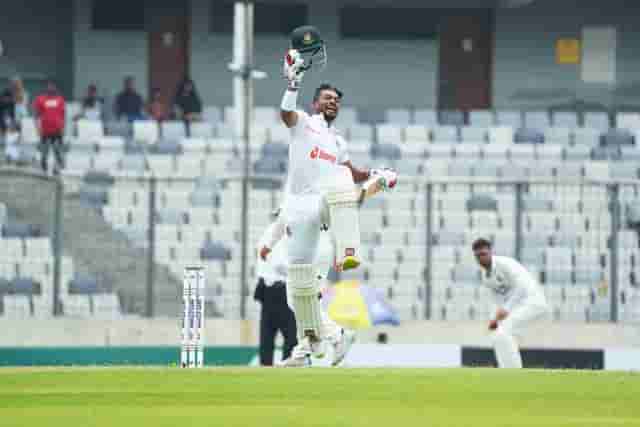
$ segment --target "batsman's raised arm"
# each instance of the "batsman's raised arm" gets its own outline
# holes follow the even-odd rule
[[[347,161],[342,164],[350,169],[353,177],[354,183],[358,184],[366,181],[371,176],[370,169],[360,169],[354,166],[351,161]]]
[[[294,49],[290,49],[285,56],[283,67],[284,75],[288,83],[287,88],[282,98],[280,115],[283,122],[288,128],[293,128],[298,122],[297,103],[298,89],[304,75],[304,62],[298,51]]]

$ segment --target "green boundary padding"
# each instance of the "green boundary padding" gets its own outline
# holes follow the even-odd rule
[[[134,346],[120,346],[116,347],[0,347],[0,366],[53,366],[76,365],[84,366],[93,365],[172,365],[179,363],[180,348],[167,346]],[[205,347],[205,364],[210,366],[223,365],[248,365],[258,352],[257,347],[245,346]]]

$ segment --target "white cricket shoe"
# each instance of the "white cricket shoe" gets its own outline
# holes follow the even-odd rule
[[[305,337],[299,344],[294,347],[289,358],[281,362],[280,367],[306,367],[311,366],[311,355],[317,358],[321,358],[324,357],[324,347],[321,342],[315,342],[311,343],[309,338]]]
[[[356,335],[354,331],[350,330],[342,329],[340,335],[334,340],[332,340],[333,351],[332,366],[336,366],[340,364],[344,359],[355,341]]]

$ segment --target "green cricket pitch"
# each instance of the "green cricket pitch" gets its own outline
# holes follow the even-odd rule
[[[491,427],[538,426],[542,427],[571,426],[581,427],[640,426],[640,373],[589,371],[466,369],[371,369],[325,368],[303,369],[253,368],[213,368],[197,369],[159,368],[70,367],[66,368],[0,368],[0,424],[4,427],[115,427],[262,426],[320,426],[363,427],[452,426]]]

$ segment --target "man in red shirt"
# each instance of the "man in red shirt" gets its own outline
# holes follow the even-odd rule
[[[53,148],[54,153],[56,160],[56,166],[53,173],[56,174],[63,168],[63,135],[65,127],[65,100],[58,91],[54,81],[48,80],[46,92],[34,99],[33,109],[37,118],[38,129],[41,137],[41,167],[46,174],[48,170],[48,157],[49,149]]]

